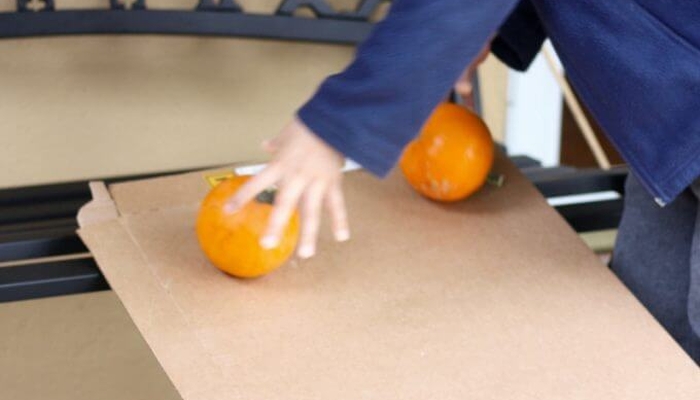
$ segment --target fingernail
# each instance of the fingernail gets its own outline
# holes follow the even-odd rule
[[[261,239],[260,244],[264,249],[271,249],[277,247],[278,243],[278,241],[276,237],[272,236],[266,236]]]
[[[313,247],[309,245],[304,245],[299,248],[298,252],[298,256],[303,259],[307,259],[313,256],[315,252]]]
[[[335,234],[336,241],[341,242],[348,241],[350,238],[350,232],[347,230],[338,230],[340,231],[336,231]]]

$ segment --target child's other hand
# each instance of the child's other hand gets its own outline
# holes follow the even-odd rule
[[[464,105],[473,110],[475,106],[475,102],[473,94],[473,80],[478,68],[487,57],[490,51],[490,41],[481,51],[470,65],[466,69],[460,78],[459,78],[454,87],[455,92],[462,98]]]

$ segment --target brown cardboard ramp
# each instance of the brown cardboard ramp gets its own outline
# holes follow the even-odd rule
[[[209,266],[197,246],[192,227],[199,201],[209,188],[201,172],[110,186],[111,199],[102,192],[92,204],[113,217],[83,211],[80,234],[161,364],[185,400],[239,399],[253,400],[300,399],[308,400],[409,399],[421,400],[494,399],[589,399],[643,400],[700,398],[700,371],[510,163],[500,158],[497,168],[508,176],[504,188],[488,188],[462,204],[440,205],[419,198],[397,174],[382,182],[362,172],[348,173],[345,185],[354,238],[346,244],[334,244],[325,235],[318,256],[309,261],[295,262],[258,281],[238,281]]]

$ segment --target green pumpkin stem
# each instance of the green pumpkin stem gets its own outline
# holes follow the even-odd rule
[[[487,183],[492,186],[498,187],[499,188],[503,186],[505,182],[505,176],[502,174],[492,172],[488,175],[487,179]]]

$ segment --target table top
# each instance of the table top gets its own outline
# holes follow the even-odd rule
[[[101,202],[92,203],[92,217],[84,220],[80,233],[109,282],[184,400],[225,399],[442,399],[531,399],[535,398],[696,399],[700,391],[700,374],[696,366],[506,158],[499,156],[494,171],[506,174],[506,183],[502,188],[488,187],[464,202],[444,206],[419,197],[397,173],[382,181],[362,172],[349,173],[344,182],[354,238],[348,243],[335,244],[325,234],[316,257],[307,261],[295,261],[259,280],[241,281],[228,277],[209,265],[197,247],[193,227],[199,201],[208,189],[202,172],[113,185]]]

